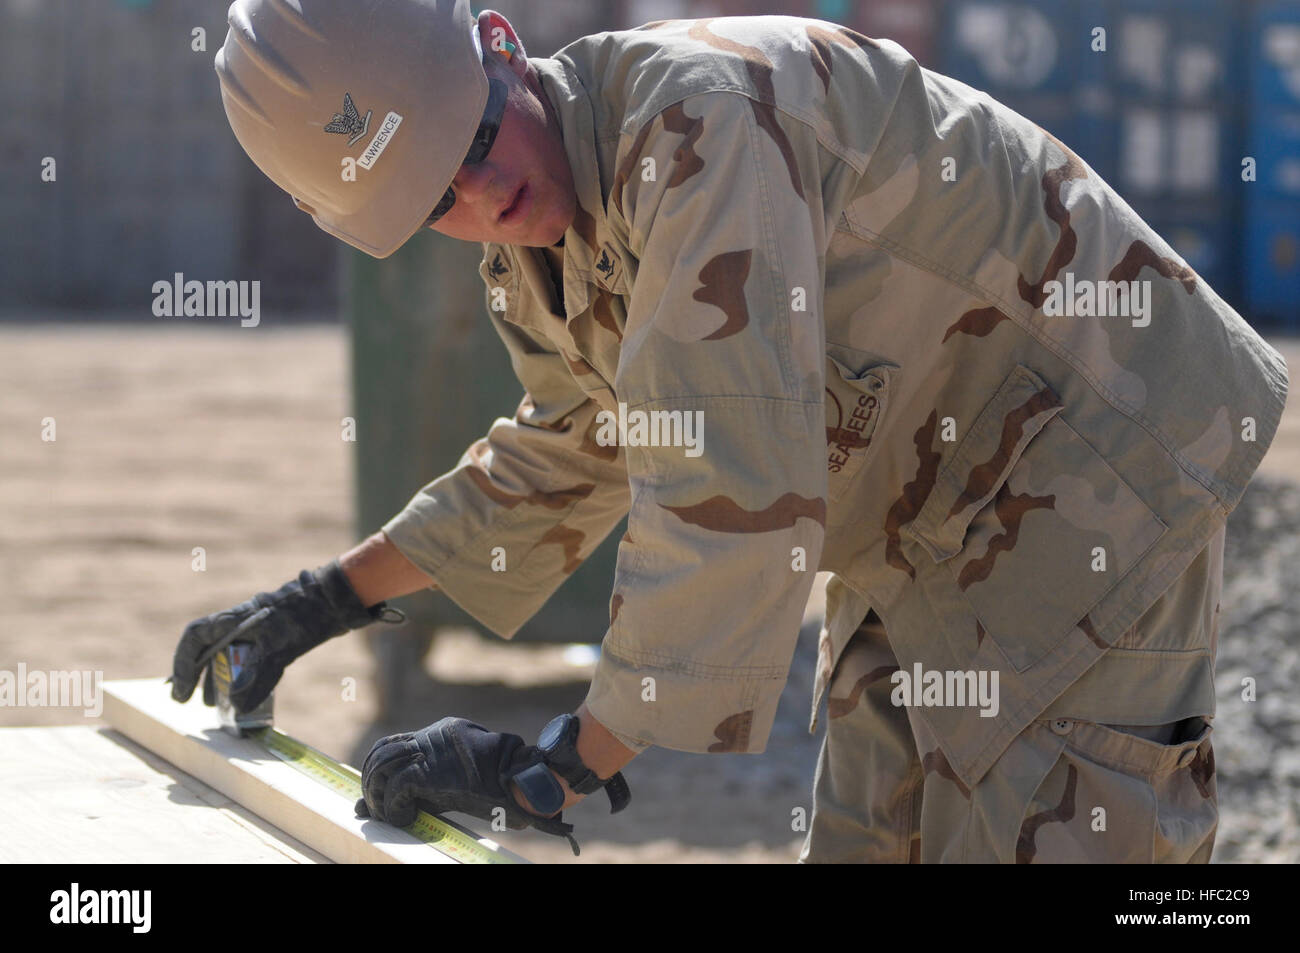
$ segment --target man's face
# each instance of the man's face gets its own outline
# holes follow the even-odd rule
[[[480,163],[463,165],[453,181],[454,206],[431,229],[455,239],[542,247],[557,243],[574,219],[577,201],[572,175],[559,126],[521,52],[509,63],[492,49],[491,29],[501,21],[489,22],[486,15],[479,20],[488,76],[506,82],[510,93],[498,133],[486,159]]]

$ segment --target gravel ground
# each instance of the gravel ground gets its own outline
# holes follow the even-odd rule
[[[1215,862],[1300,862],[1300,571],[1300,484],[1258,476],[1230,517],[1225,548],[1225,574],[1216,673],[1218,711],[1215,721],[1215,746],[1221,819],[1214,858]],[[1243,679],[1255,679],[1255,701],[1244,701]]]

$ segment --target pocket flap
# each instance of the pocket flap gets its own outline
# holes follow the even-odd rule
[[[1028,443],[1063,406],[1061,399],[1038,375],[1023,365],[1017,365],[980,413],[939,474],[934,488],[915,520],[903,528],[905,532],[927,551],[936,562],[941,562],[960,552],[969,522],[993,497],[1019,459]]]
[[[826,423],[828,444],[844,443],[849,449],[866,448],[876,427],[879,407],[888,391],[893,365],[875,365],[859,372],[852,370],[828,353],[827,360],[836,373],[837,381],[828,374],[826,386]]]
[[[897,368],[895,364],[875,363],[858,372],[828,352],[826,356],[825,413],[827,449],[828,492],[832,501],[838,500],[848,491],[867,454],[886,402],[892,374]]]

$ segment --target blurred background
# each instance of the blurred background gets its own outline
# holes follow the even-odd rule
[[[324,235],[244,155],[227,126],[211,62],[227,31],[222,0],[0,0],[0,526],[0,669],[94,669],[109,678],[164,675],[183,624],[324,563],[376,529],[518,402],[522,392],[483,311],[478,248],[426,232],[380,263]],[[534,56],[549,55],[577,37],[665,18],[779,13],[832,20],[901,43],[924,65],[982,89],[1042,125],[1074,149],[1222,295],[1294,362],[1300,322],[1300,0],[1039,0],[1029,3],[988,0],[504,0],[486,5],[509,16]],[[451,602],[431,592],[401,601],[410,624],[328,643],[295,665],[276,694],[280,727],[335,756],[358,763],[374,737],[458,713],[531,739],[550,716],[580,703],[607,618],[617,530],[512,644],[485,637]],[[1300,413],[1290,413],[1264,471],[1230,526],[1218,731],[1224,823],[1216,860],[1300,860],[1300,710],[1293,699],[1300,666],[1294,569],[1300,520]],[[655,750],[633,763],[637,808],[613,819],[587,804],[572,818],[594,843],[582,860],[791,860],[803,835],[790,831],[791,808],[808,805],[819,740],[805,730],[820,604],[815,594],[767,755],[693,757]],[[244,329],[236,318],[155,318],[154,281],[188,278],[261,282],[261,323]],[[81,717],[66,710],[0,708],[0,725],[69,723]],[[513,835],[512,848],[537,859],[570,860],[567,847],[536,835]],[[1260,677],[1260,702],[1244,706],[1234,687],[1241,673]]]
[[[1069,144],[1134,206],[1222,296],[1254,321],[1300,322],[1300,15],[1293,0],[1036,0],[1030,3],[967,0],[503,0],[495,5],[517,25],[534,55],[547,55],[579,36],[670,17],[783,13],[839,21],[869,35],[895,38],[924,65],[976,86],[1028,116]],[[264,307],[279,314],[332,313],[340,302],[341,246],[313,228],[245,158],[225,123],[211,61],[225,34],[225,3],[204,0],[2,0],[0,9],[0,77],[7,99],[0,117],[0,159],[5,217],[0,273],[7,308],[141,311],[142,289],[172,270],[232,274],[264,281]],[[46,154],[59,158],[59,188],[34,188],[32,171]],[[1242,182],[1242,161],[1256,159],[1255,181]],[[207,33],[204,50],[193,49],[196,27]],[[1094,29],[1105,29],[1105,50],[1095,50]]]

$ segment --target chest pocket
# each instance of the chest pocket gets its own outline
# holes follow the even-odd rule
[[[1018,673],[1026,670],[1070,637],[1087,638],[1102,645],[1087,614],[1168,529],[1113,469],[1060,415],[1064,405],[1056,393],[1033,371],[1021,365],[1012,370],[940,470],[935,486],[915,520],[903,529],[937,562],[946,565],[980,622]]]
[[[894,365],[878,364],[859,371],[828,354],[826,358],[825,408],[827,449],[828,493],[832,501],[840,499],[848,491],[868,454],[872,439],[884,409]]]

